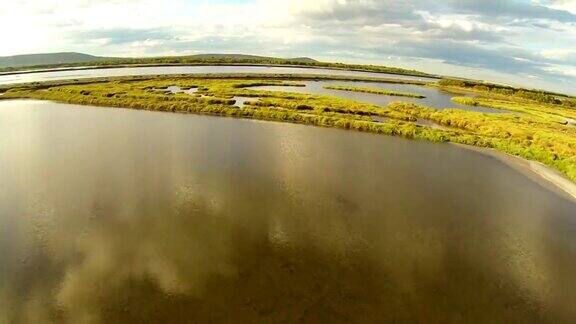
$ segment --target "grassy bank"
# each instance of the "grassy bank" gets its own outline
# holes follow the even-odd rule
[[[488,98],[507,101],[525,102],[529,102],[546,105],[560,106],[568,108],[576,108],[576,97],[570,96],[563,94],[548,91],[518,88],[507,86],[475,81],[468,81],[449,79],[442,79],[437,84],[438,87],[454,91],[463,91],[475,93]]]
[[[456,98],[459,103],[490,106],[513,111],[515,113],[489,114],[455,109],[439,110],[411,103],[397,102],[383,107],[334,97],[270,91],[254,90],[248,87],[259,85],[296,85],[288,82],[299,78],[280,76],[262,78],[234,76],[156,77],[111,78],[77,84],[64,83],[34,84],[7,89],[1,99],[28,98],[87,105],[204,114],[289,122],[362,131],[439,142],[450,142],[491,148],[520,157],[541,162],[558,170],[576,182],[576,128],[564,123],[566,118],[576,119],[575,110],[562,106],[513,97],[507,101],[487,98]],[[178,86],[183,89],[198,88],[194,94],[180,93],[173,94],[164,90],[170,86]],[[415,121],[425,119],[441,125],[446,129],[438,129],[417,125]],[[234,106],[236,96],[255,98],[245,103],[243,108]],[[385,117],[375,122],[374,116]]]
[[[405,97],[416,98],[425,98],[425,96],[417,94],[404,92],[395,91],[387,89],[378,88],[362,87],[349,86],[337,85],[332,86],[325,86],[324,89],[337,90],[355,92],[375,94],[391,96]]]

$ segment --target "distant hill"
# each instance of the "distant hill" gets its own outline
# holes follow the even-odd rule
[[[310,62],[308,63],[320,62],[316,60],[311,58],[305,57],[299,57],[297,58],[291,58],[290,60],[302,62]]]
[[[236,54],[197,54],[189,56],[190,58],[203,59],[220,59],[243,60],[270,60],[277,59],[279,58],[271,57],[254,55]],[[312,63],[317,61],[311,58],[305,57],[299,57],[297,58],[290,58],[282,59],[289,61],[308,62]]]
[[[28,54],[23,55],[7,56],[0,56],[0,67],[21,67],[25,66],[48,65],[72,63],[78,63],[102,60],[107,59],[105,58],[86,54],[71,52],[62,52],[58,53]]]
[[[58,53],[30,54],[0,57],[0,68],[30,67],[31,66],[50,66],[64,64],[74,64],[88,62],[106,61],[110,62],[115,61],[122,61],[141,60],[137,58],[115,58],[103,57],[80,53],[72,52],[62,52]],[[224,61],[228,60],[233,61],[264,61],[279,60],[277,58],[253,55],[235,54],[198,54],[185,57],[194,60],[220,60]],[[319,61],[306,57],[300,57],[298,58],[289,58],[280,60],[293,62],[312,63]]]

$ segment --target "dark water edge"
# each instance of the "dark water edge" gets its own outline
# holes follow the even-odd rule
[[[310,322],[399,322],[556,323],[576,320],[575,252],[576,204],[541,186],[501,162],[478,153],[456,147],[383,136],[289,124],[118,109],[96,108],[32,101],[0,101],[0,323],[45,322],[67,323]]]

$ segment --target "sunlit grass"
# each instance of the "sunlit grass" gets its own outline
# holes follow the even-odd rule
[[[325,89],[345,91],[366,93],[383,95],[390,96],[394,96],[415,98],[419,98],[421,99],[426,97],[418,94],[396,91],[387,89],[366,87],[362,87],[339,85],[333,85],[331,86],[324,86]]]

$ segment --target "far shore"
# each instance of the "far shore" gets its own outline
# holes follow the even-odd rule
[[[565,197],[575,202],[576,202],[576,184],[559,172],[539,162],[527,160],[520,157],[515,156],[493,149],[473,146],[455,143],[450,143],[453,145],[480,153],[494,158],[512,167],[534,181],[548,189]]]
[[[172,66],[176,67],[181,66],[245,66],[268,67],[306,68],[326,70],[334,70],[360,72],[405,76],[427,79],[441,79],[441,76],[435,75],[424,76],[416,74],[408,74],[389,72],[382,72],[365,69],[359,69],[340,67],[329,67],[309,65],[275,64],[242,63],[227,63],[162,63],[140,64],[118,64],[106,65],[62,67],[52,68],[29,69],[13,71],[0,72],[0,76],[39,73],[50,72],[73,71],[100,69],[128,68],[149,67],[168,67]]]

